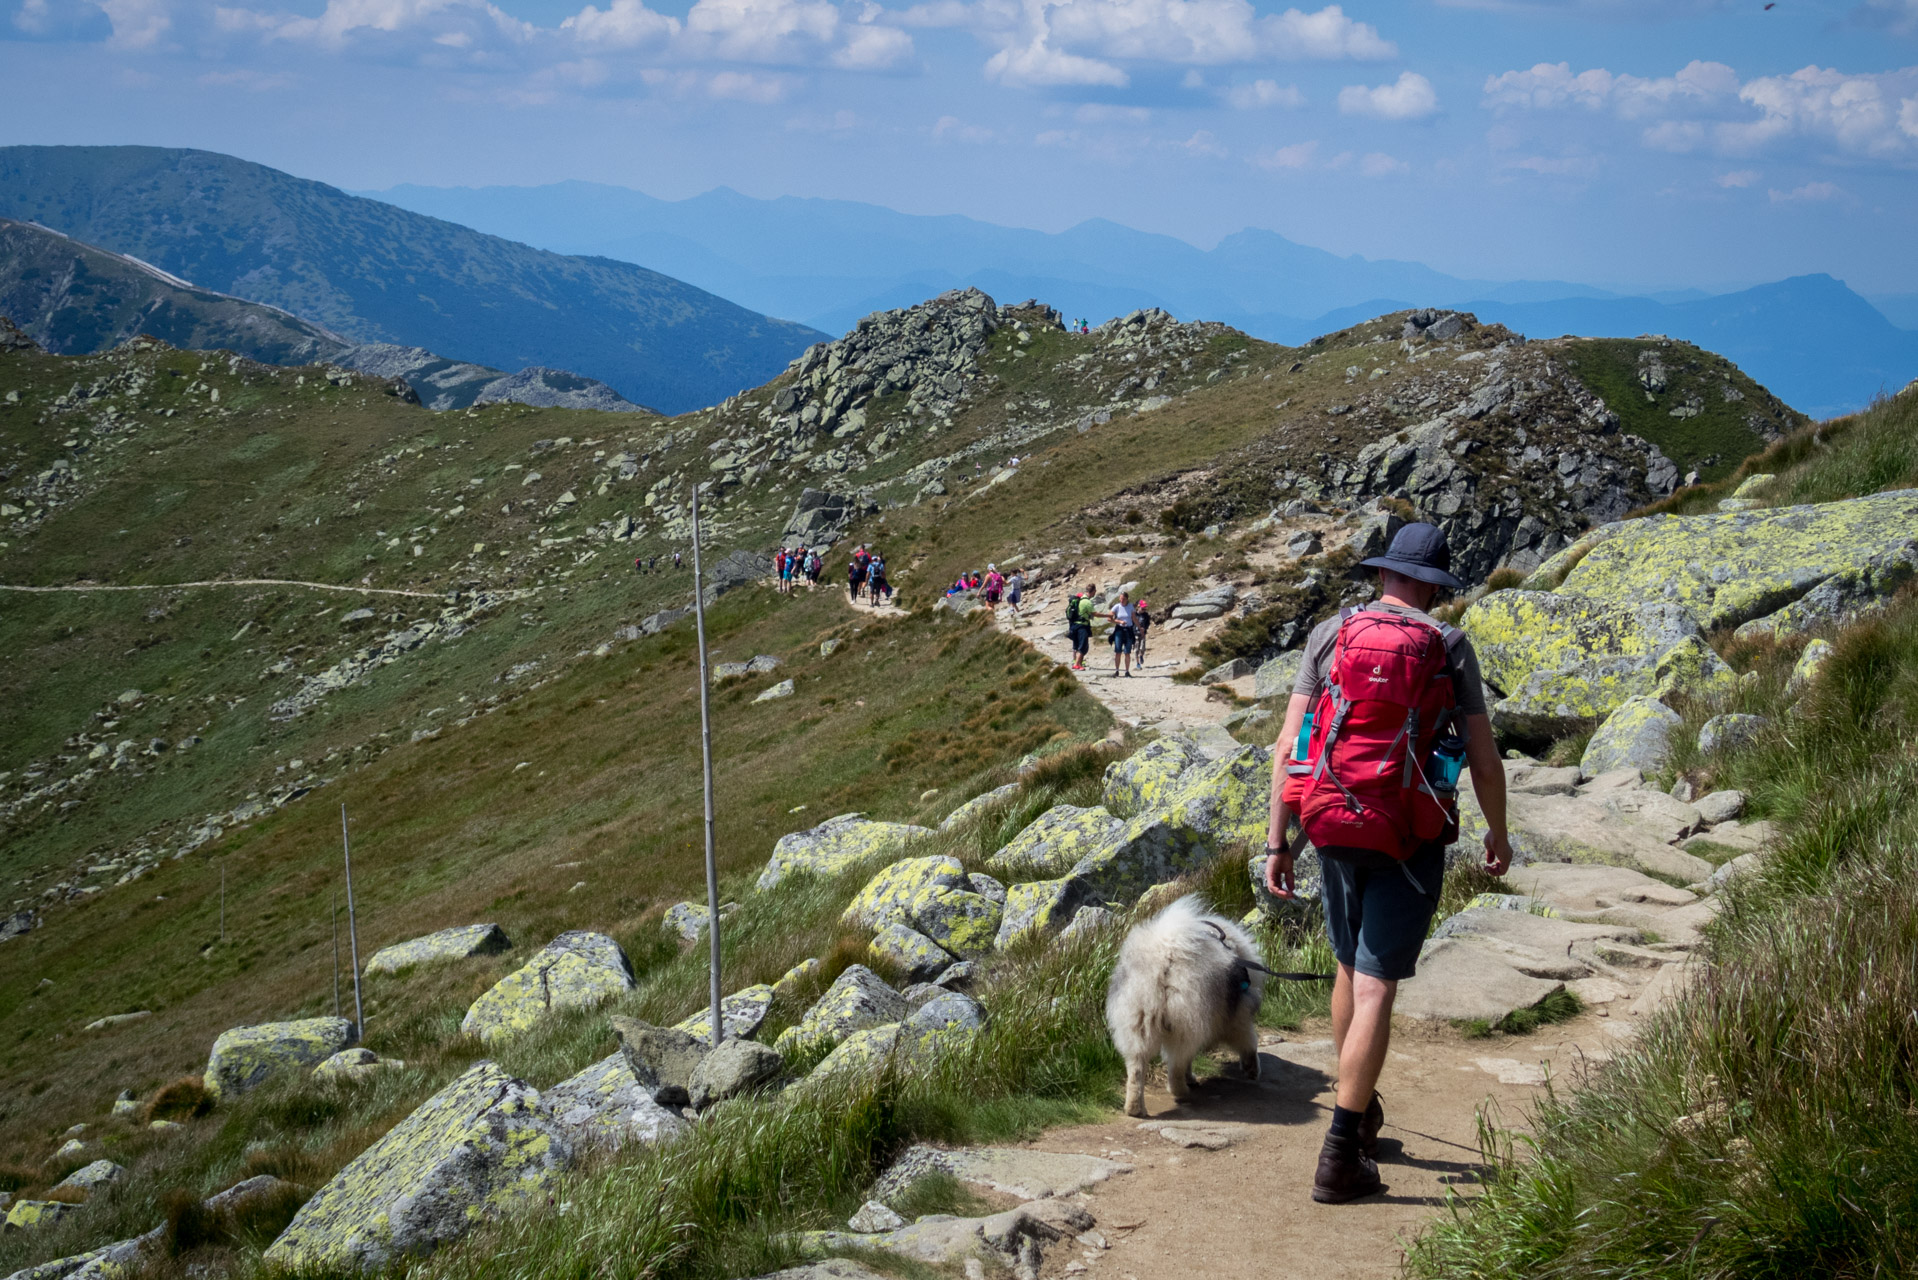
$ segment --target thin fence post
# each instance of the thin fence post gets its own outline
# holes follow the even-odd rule
[[[350,836],[348,831],[347,810],[343,802],[341,809],[350,952],[353,969],[353,987],[355,1002],[355,1029],[357,1038],[364,1040],[364,1021],[361,986],[360,966],[358,957],[356,916],[350,855]]]
[[[714,807],[707,644],[704,622],[700,524],[699,515],[699,485],[694,482],[691,501],[695,614],[698,655],[704,814],[704,853],[707,893],[709,949],[709,986],[712,1046],[717,1047],[724,1037],[721,990],[721,948],[714,831]]]

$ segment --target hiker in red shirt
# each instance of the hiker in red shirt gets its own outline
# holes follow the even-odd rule
[[[1471,641],[1427,612],[1442,589],[1459,590],[1443,530],[1415,522],[1400,529],[1384,555],[1361,562],[1380,571],[1381,599],[1323,622],[1310,635],[1276,748],[1265,873],[1266,887],[1281,900],[1296,896],[1295,859],[1309,840],[1320,862],[1326,929],[1337,963],[1331,1013],[1339,1066],[1336,1103],[1311,1194],[1320,1203],[1341,1203],[1383,1191],[1376,1161],[1383,1110],[1376,1086],[1388,1052],[1391,1012],[1398,982],[1412,977],[1442,888],[1447,846],[1458,838],[1456,788],[1460,766],[1469,761],[1473,788],[1489,829],[1484,838],[1484,870],[1501,876],[1511,864],[1503,767],[1490,726],[1478,663]],[[1287,840],[1294,814],[1300,821],[1299,835]]]

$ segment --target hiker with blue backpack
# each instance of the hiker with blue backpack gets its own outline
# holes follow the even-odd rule
[[[1376,1087],[1389,1050],[1391,1010],[1399,982],[1412,977],[1442,888],[1447,846],[1458,839],[1457,783],[1466,764],[1486,826],[1483,868],[1496,877],[1510,866],[1504,769],[1490,726],[1478,660],[1469,638],[1428,613],[1440,591],[1459,589],[1443,530],[1415,522],[1398,530],[1385,554],[1361,562],[1380,573],[1380,600],[1344,611],[1312,630],[1275,750],[1265,877],[1267,888],[1282,900],[1296,897],[1295,859],[1309,841],[1320,860],[1326,931],[1337,962],[1331,1006],[1338,1065],[1336,1105],[1318,1163],[1312,1196],[1319,1203],[1344,1203],[1384,1190],[1376,1163],[1383,1110]],[[1300,832],[1287,839],[1294,816]]]

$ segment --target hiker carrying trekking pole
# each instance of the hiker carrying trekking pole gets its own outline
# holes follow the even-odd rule
[[[1456,791],[1461,767],[1469,762],[1473,789],[1489,830],[1484,837],[1484,871],[1501,876],[1511,863],[1503,766],[1490,727],[1478,661],[1470,640],[1428,614],[1441,590],[1459,590],[1444,532],[1430,523],[1401,527],[1385,554],[1361,562],[1380,572],[1381,597],[1375,604],[1345,610],[1312,630],[1274,753],[1265,882],[1276,898],[1296,895],[1295,860],[1309,841],[1320,860],[1326,932],[1337,962],[1331,1009],[1338,1065],[1336,1104],[1317,1167],[1312,1199],[1340,1204],[1384,1190],[1376,1162],[1384,1113],[1376,1086],[1386,1060],[1397,984],[1413,975],[1442,887],[1446,847],[1459,837]],[[1288,827],[1296,815],[1300,833],[1288,840]]]

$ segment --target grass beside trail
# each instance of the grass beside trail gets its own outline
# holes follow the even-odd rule
[[[1704,977],[1646,1029],[1638,1042],[1573,1092],[1548,1094],[1524,1138],[1487,1131],[1491,1177],[1478,1198],[1460,1202],[1415,1244],[1407,1264],[1413,1275],[1435,1277],[1886,1277],[1918,1274],[1918,921],[1918,597],[1905,596],[1888,615],[1847,631],[1819,680],[1794,706],[1785,685],[1790,650],[1735,654],[1761,676],[1737,695],[1743,709],[1772,715],[1775,728],[1745,752],[1701,758],[1689,744],[1680,756],[1695,781],[1746,790],[1756,810],[1783,824],[1784,838],[1756,872],[1730,883]],[[1711,707],[1688,710],[1692,730]]]

